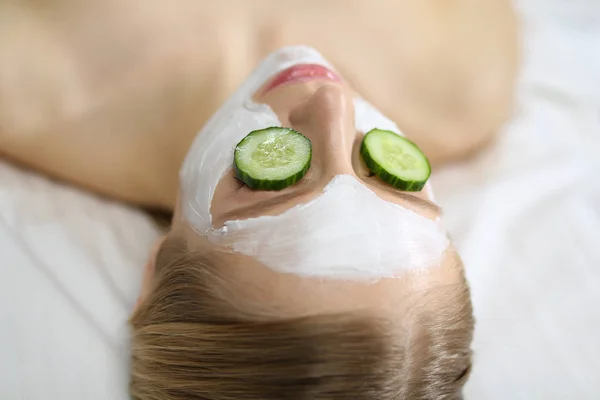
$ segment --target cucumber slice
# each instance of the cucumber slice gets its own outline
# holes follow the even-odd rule
[[[368,168],[381,180],[402,191],[421,191],[431,174],[431,168],[428,160],[416,144],[393,132],[379,129],[373,129],[364,136],[361,147],[361,155]]]
[[[308,138],[296,131],[288,128],[271,127],[265,129],[252,131],[236,145],[234,156],[234,168],[236,177],[252,189],[265,190],[281,190],[299,181],[306,173],[310,167],[312,155],[312,145]]]

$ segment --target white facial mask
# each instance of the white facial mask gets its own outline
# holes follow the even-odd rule
[[[440,235],[446,238],[434,222],[403,208],[380,199],[358,181],[340,177],[332,181],[324,193],[309,203],[308,214],[304,215],[302,206],[296,207],[277,217],[265,216],[248,220],[249,226],[240,221],[227,222],[222,230],[212,230],[210,209],[213,196],[219,181],[232,166],[235,145],[251,131],[281,124],[277,116],[269,106],[253,102],[252,97],[262,85],[280,71],[298,64],[318,64],[335,70],[316,50],[303,46],[295,46],[282,49],[268,56],[235,93],[211,118],[197,136],[191,147],[180,172],[182,216],[197,233],[209,236],[237,252],[255,257],[273,269],[285,268],[287,272],[315,270],[315,276],[324,276],[328,274],[316,272],[320,265],[335,261],[330,272],[341,271],[343,263],[356,259],[357,262],[346,267],[357,270],[356,277],[380,274],[407,268],[409,258],[412,268],[420,268],[430,265],[432,255],[440,259]],[[376,227],[381,230],[386,224],[382,220],[360,227],[368,220],[362,217],[355,219],[361,209],[376,206],[380,211],[367,211],[368,215],[378,218],[391,218],[398,225],[420,233],[413,237],[406,232],[401,236],[397,228],[388,228],[396,234],[388,240],[414,240],[426,237],[422,233],[429,232],[431,243],[416,243],[406,247],[401,256],[402,266],[388,264],[384,249],[391,249],[390,242],[379,242],[369,238],[380,235],[367,229]],[[354,99],[357,131],[365,133],[373,128],[387,129],[402,134],[397,126],[363,99]],[[324,222],[324,216],[331,214],[332,209],[353,212],[341,218],[343,214],[337,213],[336,224],[343,224],[332,228],[340,235],[335,242],[327,245],[314,239],[320,235],[327,235],[324,230],[316,229],[319,221]],[[344,255],[341,247],[345,241],[344,248],[366,249],[361,243],[370,243],[363,260],[378,254],[376,258],[358,265],[359,258],[349,258]],[[277,228],[279,244],[286,244],[290,257],[264,242],[272,239],[261,226],[269,226],[269,230]],[[299,237],[293,224],[296,219],[312,225],[305,225],[306,233]],[[335,205],[344,202],[342,197],[344,192],[353,193],[354,200],[342,209]],[[313,254],[309,257],[299,255],[308,249]],[[342,236],[342,232],[349,232],[345,240]],[[371,271],[357,272],[360,268]],[[313,266],[308,266],[305,262],[312,262]],[[337,243],[338,247],[327,247]]]
[[[250,256],[279,272],[312,277],[357,280],[374,280],[387,277],[397,277],[404,271],[439,265],[443,253],[448,245],[448,240],[436,222],[423,217],[399,205],[384,201],[352,175],[337,175],[325,188],[322,195],[307,203],[295,206],[277,216],[269,216],[226,222],[223,228],[210,232],[209,237],[217,244],[229,247],[234,251]]]

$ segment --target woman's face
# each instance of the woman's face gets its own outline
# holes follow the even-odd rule
[[[333,279],[377,279],[400,276],[405,271],[438,266],[449,243],[439,221],[439,209],[432,201],[432,193],[428,185],[419,193],[408,193],[397,190],[370,174],[358,153],[364,134],[376,127],[402,135],[396,125],[355,93],[350,87],[316,51],[305,47],[292,47],[275,52],[265,60],[203,128],[193,144],[181,170],[181,217],[197,234],[223,251],[247,255],[279,272]],[[251,131],[264,129],[273,126],[292,128],[310,140],[312,148],[312,161],[307,173],[299,182],[279,191],[252,190],[233,175],[233,157],[235,146]]]
[[[324,62],[312,63],[301,57],[301,62],[289,61],[286,66],[249,85],[253,90],[233,96],[205,127],[190,150],[181,172],[181,192],[174,219],[174,230],[183,232],[191,249],[218,250],[223,266],[223,275],[238,283],[234,297],[243,299],[245,306],[253,301],[274,308],[285,307],[286,313],[302,315],[320,311],[335,312],[359,308],[400,310],[409,294],[432,287],[464,283],[462,268],[441,227],[439,207],[435,204],[429,184],[420,192],[404,192],[393,188],[369,173],[358,152],[365,132],[376,127],[400,132],[395,125],[358,96],[347,83]],[[235,145],[250,131],[275,125],[292,128],[304,135],[312,142],[312,162],[307,174],[297,183],[279,191],[252,190],[234,176],[232,161]],[[227,250],[215,242],[229,235],[247,221],[267,227],[255,235],[249,230],[244,231],[244,246],[232,246]],[[347,187],[355,188],[366,197],[358,199],[328,196],[323,190],[341,175]],[[381,232],[393,232],[387,247],[378,244],[387,240]],[[400,268],[386,268],[385,260],[398,261]],[[265,253],[277,251],[279,259],[260,257]],[[411,268],[420,262],[429,264],[423,269]],[[283,235],[290,247],[280,247]],[[391,206],[388,214],[379,211]],[[278,268],[282,263],[289,268]]]

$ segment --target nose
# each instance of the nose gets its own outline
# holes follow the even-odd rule
[[[352,154],[356,133],[354,121],[354,108],[351,94],[338,84],[325,84],[319,88],[306,100],[291,111],[289,120],[293,127],[311,140],[313,147],[313,159],[311,169],[315,169],[325,178],[329,179],[337,174],[353,173],[352,160]]]

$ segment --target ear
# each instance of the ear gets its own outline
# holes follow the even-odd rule
[[[148,259],[144,270],[140,294],[136,303],[135,308],[136,310],[142,302],[146,299],[150,292],[152,286],[152,282],[155,274],[155,269],[156,257],[160,248],[166,237],[167,236],[161,236],[153,245]]]

